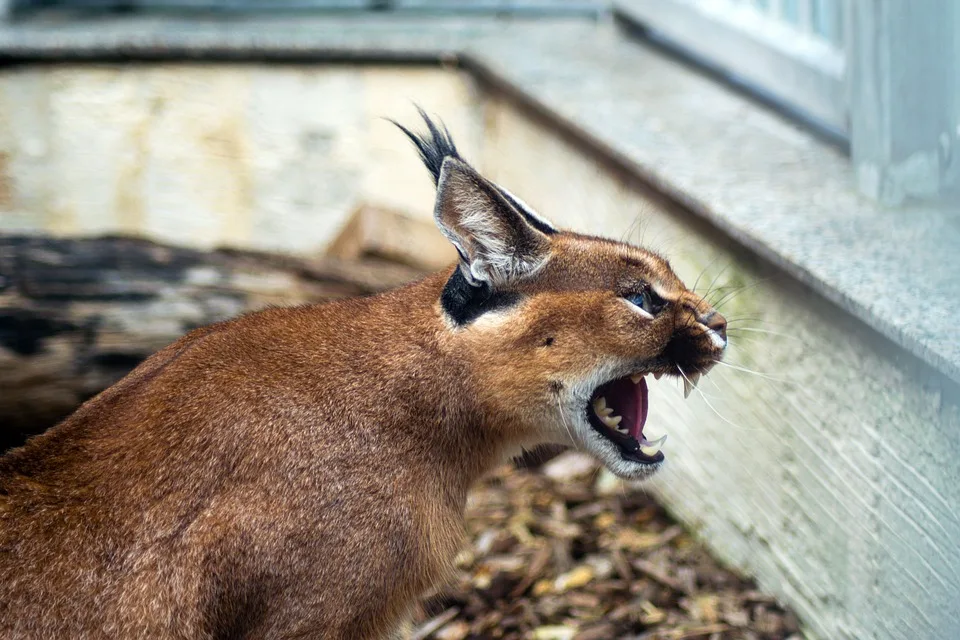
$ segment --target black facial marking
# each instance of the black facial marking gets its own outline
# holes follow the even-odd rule
[[[552,346],[554,342],[554,338],[551,336],[552,337],[547,337],[544,342],[544,346]]]
[[[465,325],[485,313],[514,305],[521,299],[519,294],[508,292],[494,292],[485,282],[479,286],[471,286],[458,267],[449,279],[444,287],[441,297],[441,303],[444,310],[457,325]]]

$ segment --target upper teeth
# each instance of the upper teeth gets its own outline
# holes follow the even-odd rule
[[[639,382],[643,379],[643,375],[641,374],[634,374],[630,376],[631,380],[634,384],[639,384]]]
[[[693,389],[696,387],[701,377],[701,373],[695,373],[684,377],[684,397],[688,398]]]
[[[613,415],[613,409],[606,406],[606,399],[602,396],[593,401],[594,411],[598,418],[606,425],[611,428],[622,432],[627,433],[626,427],[618,427],[622,420],[622,416]]]
[[[600,397],[595,400],[593,405],[595,412],[598,416],[602,418],[609,415],[613,413],[613,409],[606,406],[606,402],[605,397]]]

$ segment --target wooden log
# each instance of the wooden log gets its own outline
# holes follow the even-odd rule
[[[367,257],[377,257],[429,271],[439,270],[457,261],[457,255],[453,246],[440,232],[433,222],[414,218],[401,212],[365,205],[357,209],[327,249],[327,255],[355,260]]]
[[[315,303],[343,297],[368,294],[393,287],[423,275],[421,271],[382,261],[326,258],[307,260],[281,255],[234,250],[200,251],[122,237],[78,239],[0,235],[0,451],[20,443],[29,435],[53,425],[86,400],[119,379],[150,354],[194,328],[267,306]]]

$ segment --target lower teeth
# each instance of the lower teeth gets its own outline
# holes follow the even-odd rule
[[[662,447],[667,437],[666,434],[654,441],[649,441],[642,437],[639,442],[640,446],[640,451],[646,456],[651,457],[656,455]]]
[[[599,397],[593,403],[594,413],[599,420],[608,427],[614,429],[619,433],[625,435],[630,436],[629,428],[619,426],[622,419],[622,416],[612,416],[613,410],[611,407],[607,407],[605,397]],[[664,435],[657,439],[652,441],[646,439],[641,435],[637,441],[639,445],[639,451],[648,457],[652,457],[659,453],[667,437],[668,436]]]

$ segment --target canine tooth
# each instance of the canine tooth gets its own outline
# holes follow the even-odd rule
[[[630,376],[631,380],[634,384],[639,384],[642,379],[643,379],[643,375],[641,374],[634,374]]]
[[[614,413],[613,412],[613,408],[609,407],[606,408],[599,413],[601,417],[605,417],[609,416]]]
[[[639,441],[648,445],[652,442],[654,442],[662,439],[666,436],[664,434],[656,435],[652,434],[648,437],[646,432],[654,432],[655,427],[646,427]]]
[[[661,449],[667,437],[665,434],[655,441],[649,441],[645,439],[642,440],[640,446],[640,451],[646,456],[651,457],[656,455]]]
[[[684,397],[688,398],[693,389],[696,387],[701,377],[701,373],[695,373],[688,376],[684,376]]]
[[[595,400],[593,404],[595,410],[598,414],[606,409],[606,402],[605,397],[601,396]]]
[[[612,428],[616,428],[622,420],[622,416],[616,416],[610,417],[606,416],[601,419],[606,425]]]

